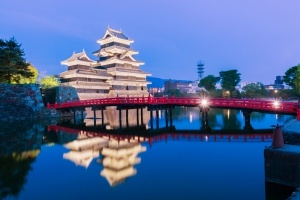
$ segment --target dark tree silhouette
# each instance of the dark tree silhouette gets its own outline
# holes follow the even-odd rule
[[[215,87],[216,83],[220,80],[220,77],[216,77],[212,75],[209,75],[201,79],[198,85],[199,87],[203,87],[208,91],[214,90],[216,89],[216,85]]]
[[[14,82],[19,83],[21,77],[28,78],[29,78],[35,75],[28,68],[30,64],[26,62],[26,61],[24,57],[24,51],[25,50],[21,49],[21,44],[18,44],[16,40],[13,38],[9,39],[11,40],[4,40],[0,39],[0,82],[6,83],[10,83]]]
[[[241,80],[240,76],[241,74],[236,70],[230,70],[226,71],[223,71],[219,72],[221,80],[221,83],[222,89],[227,91],[232,92],[236,90],[235,88]],[[231,96],[231,93],[230,94]]]

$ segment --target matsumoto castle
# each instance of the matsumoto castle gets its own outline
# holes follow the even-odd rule
[[[146,77],[152,75],[149,73],[141,70],[140,66],[144,64],[143,62],[136,60],[133,56],[139,52],[130,48],[130,46],[134,41],[125,36],[121,31],[114,30],[108,27],[103,37],[96,42],[100,44],[100,49],[92,53],[99,58],[97,61],[90,59],[86,54],[84,50],[79,53],[75,53],[69,58],[60,63],[67,66],[67,71],[61,73],[59,76],[61,80],[61,85],[76,88],[79,99],[88,99],[112,97],[127,97],[125,96],[137,97],[148,96],[147,85],[151,83],[146,81]]]

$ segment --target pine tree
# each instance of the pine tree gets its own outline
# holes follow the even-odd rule
[[[0,39],[0,82],[5,83],[10,83],[14,82],[19,83],[21,77],[28,78],[32,77],[34,74],[30,71],[29,66],[30,64],[26,62],[25,58],[23,57],[25,56],[24,51],[14,38],[9,39],[11,40],[4,40]]]

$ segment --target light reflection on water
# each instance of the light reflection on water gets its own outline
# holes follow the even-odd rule
[[[270,134],[247,134],[237,131],[224,134],[217,132],[206,134],[196,134],[201,127],[201,120],[198,109],[180,109],[173,112],[173,124],[177,130],[183,130],[181,133],[166,132],[162,134],[141,132],[135,135],[129,130],[118,133],[109,133],[84,127],[57,129],[48,129],[45,123],[34,123],[22,125],[8,124],[10,128],[2,129],[0,133],[1,180],[0,190],[2,198],[9,199],[148,199],[265,199],[265,190],[263,148],[271,144]],[[212,110],[209,116],[209,124],[213,130],[236,129],[242,130],[244,126],[242,111],[231,110],[228,115],[228,110]],[[293,117],[288,116],[251,113],[251,125],[256,129],[265,129],[277,123],[282,124]],[[160,114],[159,127],[164,127],[165,117],[163,110]],[[194,130],[190,134],[184,130]]]

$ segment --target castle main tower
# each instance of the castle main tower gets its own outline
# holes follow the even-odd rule
[[[136,60],[133,56],[139,53],[138,51],[132,50],[130,46],[134,41],[125,36],[121,31],[114,30],[108,27],[103,37],[96,42],[100,44],[100,49],[94,52],[93,54],[98,57],[97,63],[92,63],[92,66],[96,69],[106,69],[104,70],[114,78],[107,81],[111,86],[108,96],[111,97],[117,97],[115,96],[123,97],[127,96],[136,97],[148,96],[147,85],[151,83],[146,81],[146,77],[152,75],[149,73],[141,70],[140,66],[144,64],[143,62]]]

